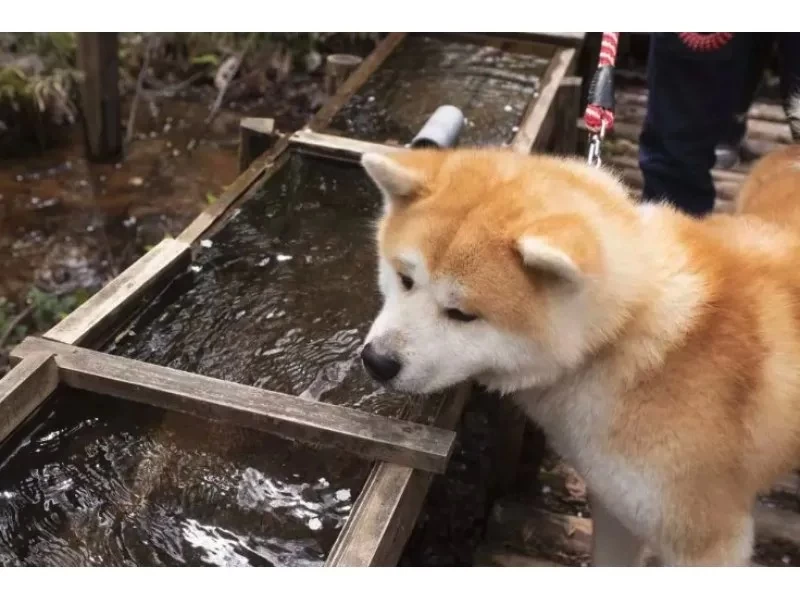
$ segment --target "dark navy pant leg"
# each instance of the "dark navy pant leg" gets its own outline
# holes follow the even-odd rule
[[[715,146],[730,137],[731,124],[745,96],[750,73],[747,68],[752,56],[754,39],[752,34],[735,34],[731,41],[718,50],[707,52],[696,52],[685,46],[674,32],[652,34],[648,67],[648,107],[640,142],[639,160],[644,180],[643,196],[647,200],[668,200],[687,213],[701,216],[713,211],[715,193],[710,171],[715,161]]]

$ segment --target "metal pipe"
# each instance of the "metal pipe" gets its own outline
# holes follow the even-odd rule
[[[409,148],[421,148],[425,147],[442,148],[451,147],[455,144],[464,124],[464,116],[460,109],[451,105],[443,105],[436,109],[410,143]]]

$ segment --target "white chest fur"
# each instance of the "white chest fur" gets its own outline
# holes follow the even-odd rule
[[[656,533],[661,521],[662,484],[658,472],[643,467],[637,455],[625,455],[611,448],[609,438],[614,408],[614,398],[592,374],[585,374],[579,379],[574,379],[550,389],[519,391],[514,398],[525,410],[529,416],[541,426],[554,449],[584,477],[593,500],[598,500],[632,532],[642,538],[651,537]]]

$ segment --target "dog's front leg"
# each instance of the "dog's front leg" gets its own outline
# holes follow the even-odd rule
[[[642,553],[644,544],[632,533],[594,496],[590,495],[590,505],[593,523],[592,546],[592,565],[608,567],[625,566],[640,566],[642,562]]]

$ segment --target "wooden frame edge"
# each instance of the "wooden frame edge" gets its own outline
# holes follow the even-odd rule
[[[59,382],[58,369],[52,353],[45,351],[33,352],[17,363],[0,381],[0,443],[4,442],[8,437],[14,433],[57,387]]]
[[[537,149],[541,149],[548,141],[554,127],[557,114],[556,99],[563,79],[569,75],[575,68],[577,52],[574,48],[558,48],[555,53],[543,77],[543,83],[538,95],[530,102],[522,121],[519,129],[510,146],[513,151],[528,154]]]
[[[381,65],[392,52],[406,37],[408,33],[391,33],[379,43],[361,64],[345,81],[339,88],[336,93],[311,119],[305,127],[316,132],[323,132],[329,125],[335,116],[356,92]]]
[[[388,153],[405,149],[400,146],[357,140],[350,138],[324,133],[319,133],[308,129],[304,129],[295,133],[289,138],[292,149],[296,149],[305,153],[330,158],[357,161],[362,154],[370,152]]]
[[[348,407],[303,398],[121,357],[40,338],[28,337],[11,352],[14,360],[25,360],[42,354],[53,355],[61,383],[73,388],[99,393],[197,417],[219,421],[272,434],[290,440],[340,449],[366,459],[384,461],[439,474],[445,470],[455,444],[455,433],[449,430],[374,414]]]
[[[388,463],[378,463],[373,469],[330,553],[325,563],[325,567],[395,566],[415,524],[433,478],[432,473]],[[441,401],[435,423],[438,428],[454,429],[472,392],[472,386],[466,383],[459,386]]]
[[[190,245],[177,239],[166,238],[145,254],[57,324],[42,335],[46,339],[69,344],[82,344],[94,337],[102,330],[107,329],[126,309],[131,303],[143,300],[148,293],[158,291],[159,283],[167,277],[175,274],[176,270],[186,267],[190,260]]]
[[[276,141],[275,145],[257,158],[228,186],[215,203],[204,210],[178,235],[177,239],[191,245],[208,233],[210,229],[216,225],[230,209],[240,201],[255,184],[278,169],[282,158],[289,145],[288,137],[283,137]]]

